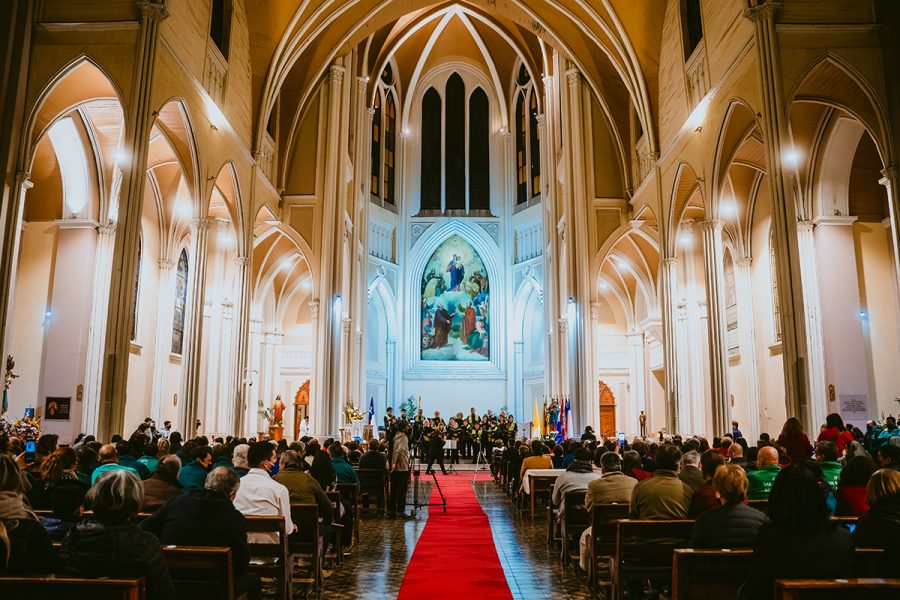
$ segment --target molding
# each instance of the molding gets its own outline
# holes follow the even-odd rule
[[[66,32],[91,32],[134,31],[139,29],[140,25],[139,21],[105,21],[103,22],[59,22],[53,23],[47,22],[35,24],[35,29],[49,33]]]
[[[147,19],[160,22],[168,18],[171,15],[165,5],[156,3],[149,0],[139,0],[137,4],[142,13],[142,19]]]
[[[759,5],[745,9],[741,12],[743,17],[753,22],[758,22],[767,20],[773,17],[776,11],[781,8],[781,2],[769,0]]]
[[[835,226],[851,226],[858,220],[858,216],[820,216],[814,218],[812,222],[814,226],[830,225]]]
[[[100,229],[100,223],[92,219],[84,219],[74,218],[72,219],[64,219],[56,220],[55,222],[59,229]]]

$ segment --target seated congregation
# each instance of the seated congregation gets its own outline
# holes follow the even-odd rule
[[[526,524],[546,514],[548,545],[557,549],[564,569],[570,569],[598,597],[705,597],[702,590],[716,590],[716,597],[771,598],[791,585],[862,587],[875,582],[889,591],[900,586],[895,577],[900,546],[900,432],[893,419],[864,433],[831,415],[814,445],[793,417],[775,439],[764,433],[753,447],[737,431],[709,442],[703,437],[619,440],[598,439],[589,427],[580,440],[512,440],[493,449],[491,473],[523,514],[515,516]],[[409,427],[397,427],[388,443],[303,439],[294,443],[200,437],[183,443],[178,432],[159,432],[146,423],[127,440],[115,435],[108,445],[83,435],[71,446],[60,446],[50,433],[39,438],[34,462],[26,463],[22,439],[0,437],[0,593],[28,592],[28,582],[56,580],[71,585],[134,585],[152,599],[191,597],[227,598],[292,597],[296,590],[323,592],[330,572],[358,553],[360,514],[369,507],[393,517],[405,517],[410,471]]]

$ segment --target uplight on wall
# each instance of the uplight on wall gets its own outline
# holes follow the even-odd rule
[[[789,167],[795,169],[799,166],[802,156],[800,152],[796,148],[792,147],[788,147],[783,151],[782,158],[784,165]]]
[[[227,119],[217,104],[211,97],[207,96],[205,100],[207,115],[212,130],[217,131],[227,123]]]
[[[686,249],[693,247],[694,242],[692,233],[688,231],[682,231],[678,234],[677,241],[679,246]]]
[[[685,125],[688,130],[701,131],[711,102],[711,95],[707,95],[696,106],[686,121]]]
[[[63,188],[63,194],[65,205],[72,217],[76,216],[86,208],[89,196],[88,171],[88,165],[83,143],[72,119],[67,117],[59,120],[50,127],[48,134],[59,165]]]

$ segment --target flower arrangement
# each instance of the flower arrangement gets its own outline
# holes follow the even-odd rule
[[[352,403],[349,399],[344,406],[344,413],[347,421],[352,423],[354,421],[363,420],[364,417],[360,410]]]
[[[36,439],[40,437],[41,425],[40,418],[25,417],[14,422],[5,417],[0,418],[0,434],[4,434],[10,437],[16,437],[22,439]]]
[[[273,407],[266,407],[262,399],[258,400],[258,415],[261,419],[267,423],[271,423],[275,427],[282,426],[281,422],[275,420],[275,415]]]

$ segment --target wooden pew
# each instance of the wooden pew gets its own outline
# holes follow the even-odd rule
[[[333,516],[332,529],[334,541],[334,552],[330,554],[325,554],[322,558],[329,558],[333,560],[334,564],[340,565],[342,563],[344,546],[344,539],[345,529],[343,524],[339,522],[339,518],[341,503],[341,496],[339,491],[325,491],[326,495],[331,502],[333,510]],[[325,540],[326,547],[330,540]]]
[[[703,550],[698,549],[674,549],[672,576],[672,600],[704,600],[710,598],[735,598],[740,587],[744,582],[753,559],[753,550],[743,549]]]
[[[183,546],[163,546],[164,557],[175,587],[178,600],[192,600],[199,597],[220,600],[232,600],[236,598],[246,598],[246,594],[235,596],[231,549],[226,547]]]
[[[573,541],[576,555],[578,555],[580,538],[582,534],[590,525],[590,516],[585,508],[585,491],[566,493],[563,500],[565,507],[564,513],[560,521],[561,553],[561,559],[564,565],[568,565]]]
[[[348,507],[351,513],[353,526],[351,534],[355,543],[359,543],[359,523],[360,519],[359,498],[359,487],[354,483],[335,483],[336,490],[341,492],[341,499]]]
[[[766,514],[768,513],[768,508],[769,502],[767,498],[763,500],[748,500],[748,505]]]
[[[298,528],[297,532],[288,536],[289,550],[292,556],[304,556],[310,559],[310,568],[309,577],[301,579],[295,579],[294,581],[307,584],[315,588],[324,584],[324,576],[322,563],[324,551],[324,542],[321,532],[321,526],[317,504],[307,504],[291,503],[291,518]]]
[[[557,475],[536,475],[530,477],[530,492],[529,496],[530,502],[530,513],[533,518],[535,515],[535,502],[538,497],[544,498],[545,504],[549,505],[550,497],[553,485],[557,479]]]
[[[284,517],[278,516],[246,516],[246,520],[251,556],[250,571],[262,577],[269,578],[277,580],[281,600],[290,600],[292,587],[292,559],[289,549]],[[254,534],[270,534],[263,539],[256,540]]]
[[[616,554],[610,565],[612,582],[616,598],[623,598],[628,581],[647,579],[670,581],[672,576],[672,564],[674,549],[686,547],[694,525],[694,520],[639,520],[624,519],[617,521]]]
[[[777,580],[775,598],[782,600],[846,600],[853,598],[871,597],[876,598],[893,598],[900,597],[900,579],[890,579],[873,578],[869,579],[800,580]]]
[[[26,598],[40,599],[51,598],[63,598],[67,600],[145,600],[146,594],[144,579],[94,579],[43,577],[0,577],[0,596],[11,599]]]
[[[383,469],[361,469],[357,472],[360,479],[360,484],[359,493],[363,496],[367,496],[367,500],[370,504],[373,500],[382,505],[380,509],[377,503],[373,509],[374,510],[384,515],[386,509],[388,493],[388,482],[387,471]]]
[[[591,530],[589,545],[591,552],[588,567],[589,586],[596,591],[599,580],[599,561],[602,556],[611,557],[615,555],[616,547],[616,520],[627,518],[629,513],[629,503],[607,503],[592,505],[590,518]]]

